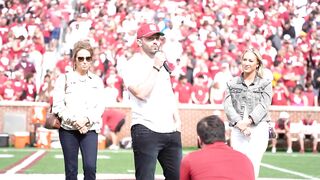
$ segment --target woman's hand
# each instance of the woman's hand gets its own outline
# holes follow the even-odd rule
[[[245,120],[243,120],[238,122],[236,125],[237,128],[240,129],[241,133],[243,131],[251,125],[251,123],[248,118],[248,120],[243,119]]]
[[[83,126],[83,127],[79,129],[79,132],[82,134],[86,134],[88,132],[89,128],[87,126]]]
[[[251,129],[250,127],[252,123],[252,120],[249,118],[245,118],[247,119],[243,119],[243,120],[238,122],[236,125],[236,126],[240,131],[241,132],[246,136],[250,136],[251,134]]]
[[[246,136],[250,136],[251,134],[251,129],[252,128],[248,127],[241,132]]]
[[[75,126],[76,128],[80,130],[82,127],[87,126],[85,125],[89,122],[88,118],[84,117],[85,118],[81,118],[77,120],[76,119]]]

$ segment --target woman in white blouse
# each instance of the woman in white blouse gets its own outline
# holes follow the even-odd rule
[[[64,158],[66,180],[77,179],[78,169],[78,153],[80,148],[82,158],[84,175],[84,179],[96,180],[96,172],[97,150],[98,134],[100,130],[102,120],[101,117],[104,111],[103,92],[103,83],[101,78],[89,71],[89,70],[92,65],[93,49],[88,41],[79,41],[74,46],[72,59],[74,68],[73,71],[61,75],[57,78],[53,94],[53,103],[52,112],[57,114],[62,119],[61,126],[59,130],[59,136],[62,147]]]

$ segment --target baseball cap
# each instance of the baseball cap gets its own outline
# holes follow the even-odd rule
[[[155,34],[160,34],[162,36],[165,34],[163,33],[159,30],[159,28],[156,24],[152,23],[145,23],[141,25],[140,26],[137,32],[137,37],[138,39],[144,37],[149,37]]]

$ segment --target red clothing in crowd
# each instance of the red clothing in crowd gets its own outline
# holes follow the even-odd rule
[[[209,93],[209,89],[205,86],[194,85],[192,89],[192,93],[194,93],[194,96],[198,102],[194,102],[194,103],[199,104],[207,104],[208,102]]]
[[[288,105],[288,101],[287,100],[288,98],[285,93],[285,89],[282,87],[278,87],[280,88],[274,88],[273,91],[272,101],[272,105]]]
[[[117,99],[120,101],[122,98],[122,88],[123,80],[119,75],[115,73],[110,73],[108,71],[105,77],[105,80],[104,81],[106,85],[109,84],[114,84],[114,86],[118,91],[118,95]]]
[[[26,85],[26,83],[22,80],[13,80],[13,82],[12,87],[14,91],[14,95],[17,97],[17,101],[19,99],[22,94],[24,89],[25,89]]]
[[[181,162],[180,173],[180,180],[216,180],[229,179],[250,180],[255,180],[253,166],[250,160],[243,154],[239,152],[234,150],[223,142],[216,142],[210,145],[206,145],[203,149],[189,153],[183,158]]]
[[[315,95],[313,91],[311,90],[312,91],[309,90],[304,93],[307,98],[308,102],[308,106],[315,106],[315,102],[314,99]]]
[[[66,67],[70,66],[71,67],[72,67],[72,63],[70,59],[68,58],[64,58],[60,60],[56,63],[57,70],[58,69],[62,74],[66,73]]]
[[[191,97],[192,89],[192,85],[189,83],[184,84],[182,83],[178,83],[176,87],[174,89],[175,94],[177,94],[179,103],[191,103]]]
[[[301,95],[294,94],[296,93],[291,93],[289,96],[290,104],[294,106],[304,106],[306,105],[304,101],[304,100],[308,98],[303,94]]]
[[[125,118],[125,113],[122,112],[118,110],[112,109],[106,109],[103,114],[102,117],[102,122],[103,120],[102,127],[102,132],[100,133],[104,134],[104,126],[107,125],[111,131],[115,132],[116,127],[121,120]]]
[[[285,130],[285,129],[286,124],[289,129],[290,127],[290,121],[283,118],[279,118],[275,123],[274,129],[275,128],[276,129]]]
[[[303,119],[302,121],[303,125],[307,126],[310,125],[310,126],[313,125],[314,121],[315,120],[309,120],[311,119],[307,120],[309,119]]]
[[[35,83],[31,82],[30,83],[26,83],[25,87],[26,95],[25,100],[28,101],[33,102],[35,101],[36,91],[36,87]]]
[[[15,100],[17,99],[16,94],[14,87],[13,82],[12,80],[8,80],[2,88],[1,91],[1,95],[4,101],[5,100]]]

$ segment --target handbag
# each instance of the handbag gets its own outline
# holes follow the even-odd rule
[[[273,127],[270,126],[269,129],[269,139],[276,139],[277,137],[277,135]]]
[[[46,120],[44,126],[45,128],[50,129],[58,129],[62,126],[61,125],[62,118],[57,115],[59,114],[53,113],[52,112],[52,107],[50,111],[51,112],[48,112],[46,116]],[[66,90],[67,77],[65,74],[65,89],[63,90]]]
[[[48,129],[59,129],[61,125],[61,120],[60,116],[59,118],[57,114],[50,112],[48,113],[47,114],[46,119],[44,127]]]

